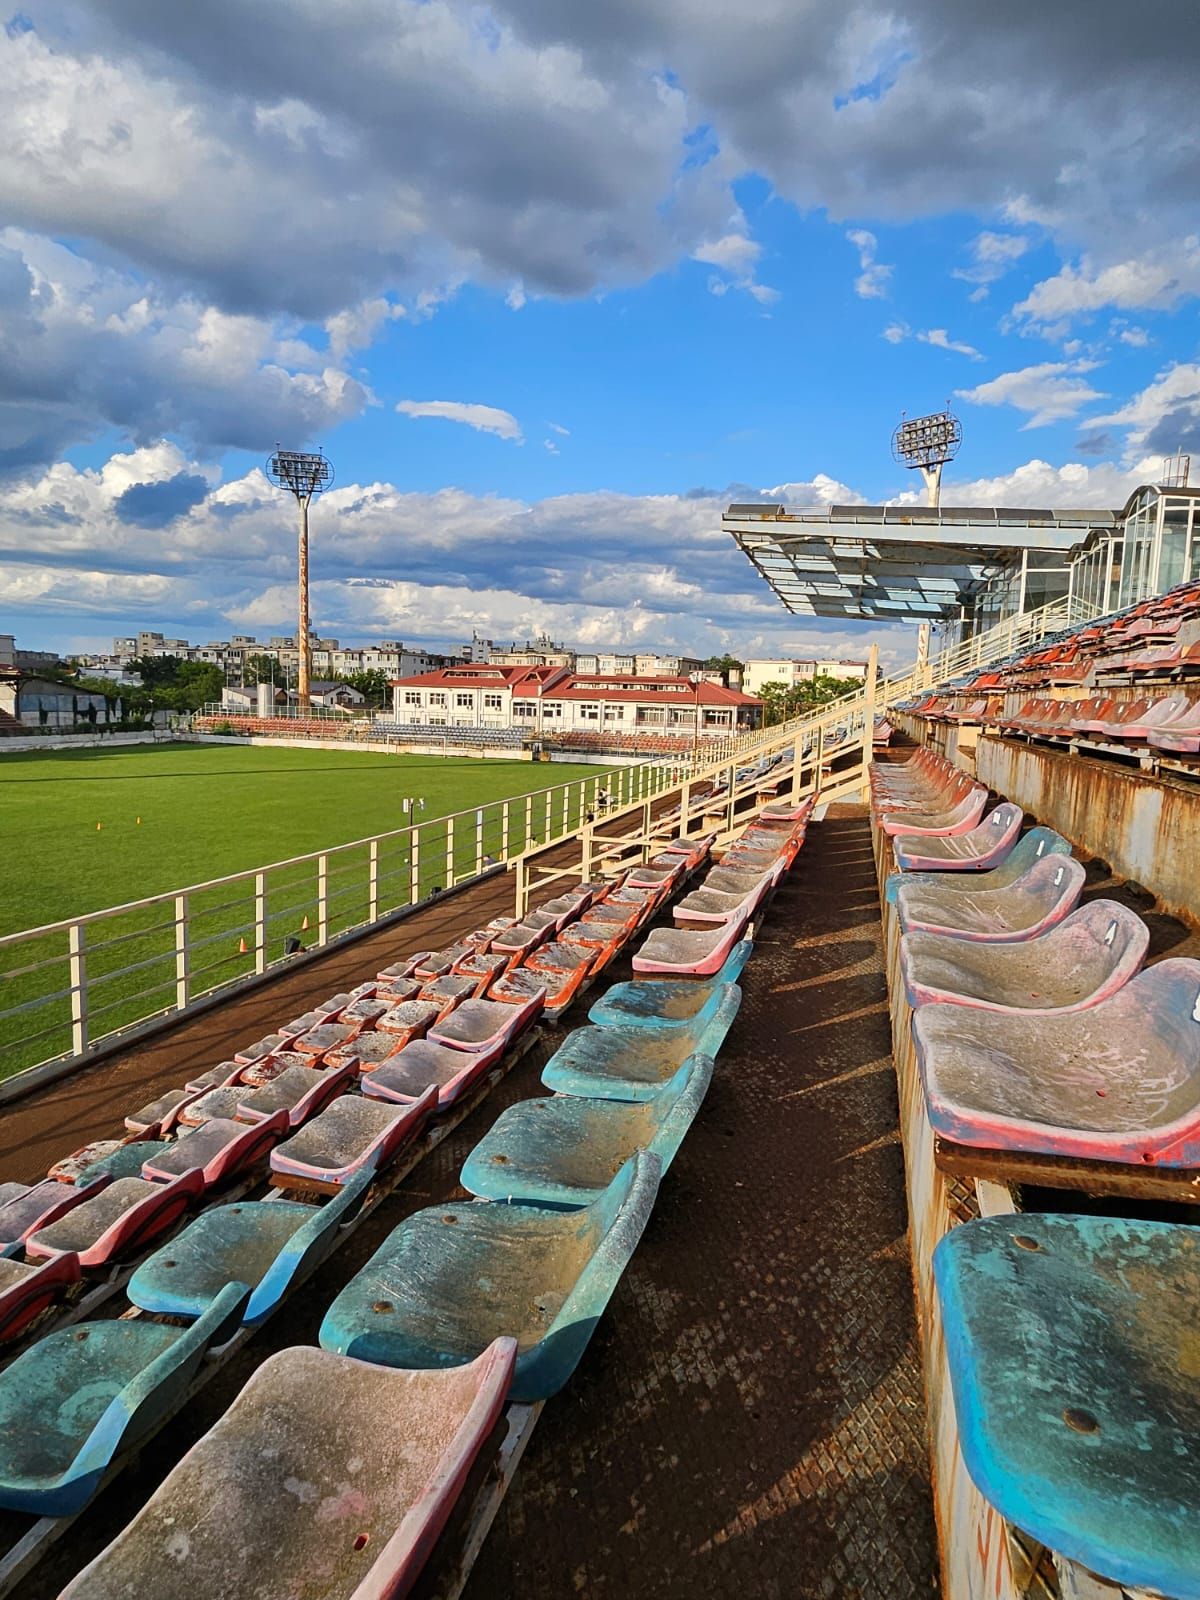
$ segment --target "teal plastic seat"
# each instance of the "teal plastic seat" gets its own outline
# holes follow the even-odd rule
[[[1118,1218],[1025,1213],[973,1221],[952,1229],[936,1248],[933,1265],[944,1316],[947,1356],[965,1466],[981,1492],[1004,1517],[1046,1546],[1120,1587],[1187,1600],[1200,1598],[1200,1393],[1197,1383],[1196,1331],[1200,1308],[1200,1239],[1192,1226]]]
[[[735,945],[719,971],[710,978],[645,980],[615,985],[590,1008],[588,1020],[599,1026],[635,1026],[660,1029],[677,1029],[707,1024],[716,1013],[722,1002],[724,988],[737,981],[754,947],[748,938]]]
[[[248,1291],[243,1284],[229,1284],[199,1321],[184,1329],[144,1320],[93,1322],[52,1332],[25,1351],[0,1375],[0,1506],[12,1511],[55,1517],[75,1514],[90,1500],[116,1456],[155,1426],[183,1397],[208,1347],[224,1342],[236,1331]]]
[[[706,1021],[699,1021],[678,1029],[652,1029],[644,1027],[588,1026],[572,1031],[544,1067],[541,1082],[555,1094],[619,1101],[645,1101],[653,1098],[691,1055],[699,1053],[715,1060],[738,1011],[743,993],[738,985],[731,984],[723,986],[716,1009]]]
[[[213,1208],[194,1219],[182,1233],[139,1265],[126,1290],[131,1303],[152,1314],[200,1318],[230,1282],[243,1282],[252,1290],[241,1317],[245,1326],[257,1326],[273,1312],[297,1278],[320,1261],[335,1245],[337,1229],[355,1214],[375,1175],[371,1168],[357,1173],[324,1206],[281,1200],[237,1203]]]
[[[513,1336],[519,1345],[511,1398],[530,1403],[555,1394],[571,1376],[639,1240],[653,1205],[661,1170],[659,1158],[642,1150],[629,1160],[599,1198],[583,1209],[567,1212],[524,1205],[465,1203],[427,1209],[405,1219],[334,1302],[322,1322],[319,1338],[324,1349],[387,1366],[409,1368],[446,1368],[470,1363],[499,1336]]]
[[[692,1054],[652,1099],[633,1103],[560,1096],[523,1101],[507,1108],[468,1157],[459,1180],[468,1191],[484,1199],[521,1201],[564,1209],[584,1207],[596,1199],[638,1149],[657,1155],[665,1173],[698,1112],[712,1078],[713,1060]]]

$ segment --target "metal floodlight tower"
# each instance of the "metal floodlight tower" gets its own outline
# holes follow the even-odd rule
[[[306,710],[310,705],[310,679],[311,651],[309,637],[308,518],[308,509],[313,497],[333,485],[335,469],[321,452],[303,452],[287,451],[278,447],[267,463],[267,474],[275,485],[292,493],[296,499],[299,515],[298,578],[298,640],[297,703]]]
[[[961,422],[948,410],[912,419],[903,418],[892,437],[892,454],[896,462],[910,469],[920,469],[928,491],[930,506],[937,507],[939,503],[942,468],[957,455],[962,439]]]

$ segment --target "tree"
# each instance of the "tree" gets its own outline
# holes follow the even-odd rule
[[[260,683],[277,684],[284,687],[285,677],[284,669],[276,657],[263,653],[255,653],[247,656],[244,660],[242,682],[244,687],[254,687]]]
[[[381,669],[365,669],[350,674],[340,675],[337,681],[345,682],[363,694],[367,704],[374,708],[386,707],[390,701],[391,691],[391,683],[387,674]]]
[[[708,671],[719,672],[724,686],[729,687],[731,674],[735,672],[740,675],[744,670],[744,663],[731,655],[727,653],[720,656],[712,656],[703,663],[704,669]]]
[[[863,686],[858,679],[842,679],[823,674],[790,686],[781,681],[773,681],[762,685],[758,692],[764,706],[764,726],[815,713],[822,707],[844,696],[860,692]]]
[[[215,664],[207,662],[189,662],[175,656],[133,658],[128,668],[142,677],[142,694],[130,696],[130,708],[140,711],[156,710],[195,711],[202,709],[206,703],[218,701],[225,683],[224,675]]]

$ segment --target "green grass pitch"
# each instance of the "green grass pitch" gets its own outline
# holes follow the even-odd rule
[[[379,847],[380,909],[408,902],[415,877],[419,898],[448,882],[445,815],[585,778],[610,783],[613,771],[604,767],[253,746],[170,744],[0,756],[0,837],[5,855],[0,881],[0,936],[408,826],[411,818],[422,824],[419,857],[414,869],[406,834]],[[98,1007],[95,1034],[122,1024],[152,995],[166,1008],[174,994],[173,905],[92,925],[88,960],[89,1004]],[[65,934],[0,952],[0,1076],[61,1049],[66,1002],[44,1002],[5,1019],[6,1008],[65,986]],[[253,947],[253,880],[195,896],[189,908],[196,993],[253,966],[238,948],[241,936]],[[270,877],[267,956],[280,955],[285,937],[316,926],[317,867],[308,864]],[[366,919],[368,854],[365,848],[329,858],[329,934]],[[457,875],[473,871],[479,846],[473,819],[456,827],[452,847]],[[510,849],[522,843],[526,806],[522,800],[510,806]],[[500,855],[499,817],[489,814],[482,848]],[[538,803],[530,832],[544,838],[544,808]],[[146,964],[134,975],[116,971],[139,959]],[[407,815],[405,797],[426,802]]]

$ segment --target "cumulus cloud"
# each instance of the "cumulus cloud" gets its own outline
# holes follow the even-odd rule
[[[1029,295],[1015,306],[1015,314],[1035,324],[1055,324],[1110,307],[1127,310],[1170,309],[1185,297],[1200,294],[1200,238],[1190,236],[1181,241],[1103,266],[1087,255],[1078,265],[1067,264],[1055,275],[1035,285]]]
[[[874,234],[864,229],[852,229],[845,236],[858,252],[861,271],[855,281],[855,292],[861,299],[886,298],[890,280],[894,270],[892,266],[879,263],[876,258],[878,242]]]
[[[964,341],[952,339],[947,329],[941,328],[914,331],[906,323],[890,323],[883,331],[882,336],[886,341],[894,345],[902,343],[910,337],[935,348],[962,355],[974,360],[983,360],[984,356],[977,348]]]
[[[761,304],[772,304],[779,299],[779,291],[756,281],[756,269],[761,253],[761,245],[740,229],[745,220],[739,216],[737,228],[717,238],[703,242],[693,252],[693,260],[717,267],[726,276],[710,278],[709,287],[711,293],[723,296],[731,287],[745,290]]]
[[[516,418],[506,410],[484,404],[441,400],[425,401],[403,400],[395,405],[398,412],[413,418],[437,418],[466,425],[477,431],[486,432],[519,444],[524,442],[521,428]]]
[[[1200,452],[1200,363],[1177,363],[1161,371],[1154,381],[1122,407],[1108,415],[1092,419],[1096,425],[1127,429],[1127,448],[1131,453],[1153,452],[1160,456],[1179,450]]]
[[[956,390],[956,395],[969,403],[992,407],[1007,405],[1029,414],[1024,429],[1042,427],[1076,415],[1081,408],[1104,395],[1095,389],[1081,375],[1094,369],[1099,363],[1089,360],[1070,361],[1042,363],[1006,373],[973,388]]]
[[[968,266],[954,269],[954,277],[975,285],[971,298],[976,301],[985,298],[991,285],[1007,273],[1032,247],[1033,241],[1028,235],[983,230],[972,240],[969,249],[971,260]]]

